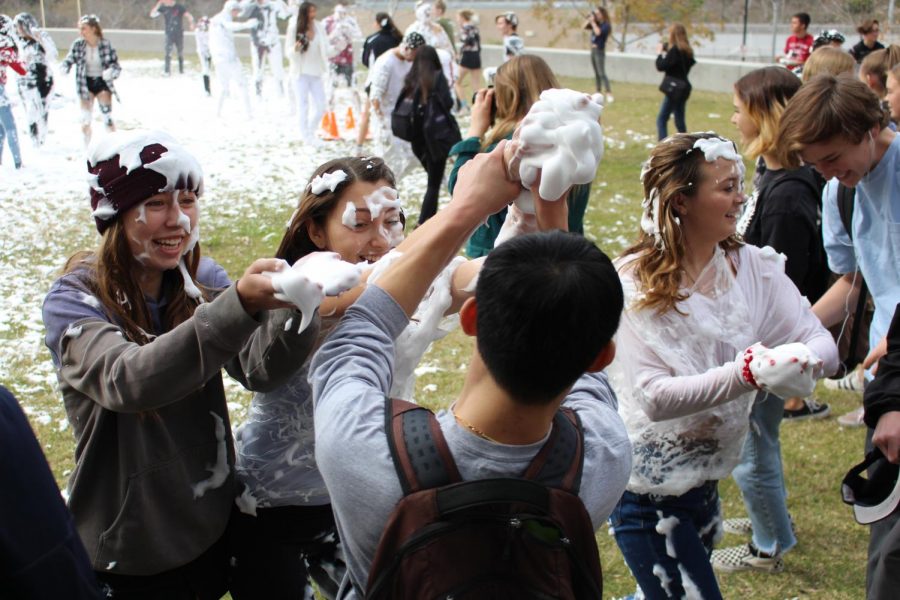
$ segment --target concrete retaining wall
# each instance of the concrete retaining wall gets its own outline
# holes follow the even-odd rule
[[[733,83],[747,72],[768,65],[763,63],[745,62],[699,58],[698,63],[692,70],[690,76],[694,89],[719,92],[731,92]],[[655,70],[655,56],[651,55],[612,52],[606,55],[607,74],[611,80],[634,83],[659,84],[663,75]],[[594,78],[589,53],[584,50],[566,50],[546,48],[527,48],[528,52],[542,56],[557,75],[590,78]],[[119,53],[132,54],[136,53],[162,55],[164,42],[162,31],[119,30],[109,30],[105,33]],[[73,29],[49,29],[50,33],[60,49],[60,59],[79,33]],[[494,45],[484,45],[482,52],[483,65],[499,65],[502,58],[502,47]],[[236,48],[242,57],[249,58],[249,36],[245,34],[236,34]],[[192,33],[185,33],[185,54],[193,58],[195,54],[194,38]],[[361,44],[356,44],[357,50]]]

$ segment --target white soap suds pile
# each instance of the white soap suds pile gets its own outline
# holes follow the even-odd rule
[[[540,173],[539,193],[542,199],[557,200],[573,185],[589,183],[593,181],[604,150],[602,129],[598,121],[603,107],[599,95],[591,96],[568,89],[549,89],[541,93],[539,101],[535,102],[517,129],[512,142],[508,144],[504,155],[510,178],[521,182],[525,189],[530,190]],[[530,195],[521,194],[517,202],[523,211],[533,212],[533,207],[529,211]]]
[[[192,485],[193,494],[195,499],[201,498],[208,490],[220,487],[226,480],[230,470],[227,460],[227,447],[225,439],[226,430],[223,419],[213,411],[209,411],[215,422],[215,433],[217,441],[217,455],[215,464],[206,468],[211,474],[209,478]]]

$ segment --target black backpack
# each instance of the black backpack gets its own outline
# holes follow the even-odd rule
[[[409,94],[403,94],[398,98],[391,116],[391,126],[394,136],[402,140],[408,141],[412,141],[414,137],[415,127],[414,121],[416,106],[414,99],[418,90],[413,89]]]
[[[602,573],[592,522],[578,494],[584,457],[583,429],[575,412],[565,408],[557,412],[549,438],[520,478],[499,478],[463,481],[433,412],[412,403],[387,398],[385,405],[386,429],[390,450],[404,495],[391,514],[383,532],[370,570],[365,597],[370,600],[438,598],[475,599],[600,599],[602,592]]]
[[[867,312],[868,296],[868,289],[864,278],[861,283],[858,300],[854,312],[847,353],[843,360],[843,364],[847,372],[851,370],[864,359],[868,351],[867,337],[861,332],[864,326],[867,332],[873,314]],[[853,240],[852,218],[855,202],[855,189],[839,184],[837,196],[837,204],[842,224],[850,239]]]

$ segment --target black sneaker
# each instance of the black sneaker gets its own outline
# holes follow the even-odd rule
[[[783,413],[783,419],[787,421],[798,421],[810,419],[819,419],[827,417],[830,413],[830,407],[826,404],[821,404],[815,399],[811,397],[803,399],[803,404],[801,408],[794,410],[785,409]]]

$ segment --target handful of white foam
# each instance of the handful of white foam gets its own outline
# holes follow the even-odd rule
[[[540,170],[541,178],[538,191],[542,199],[557,200],[573,185],[590,183],[594,178],[604,151],[602,130],[599,121],[603,106],[600,94],[592,96],[569,89],[550,89],[542,92],[516,130],[512,140],[505,148],[504,159],[509,177],[512,181],[520,181],[525,190],[531,190]],[[534,208],[530,193],[524,191],[515,202],[523,212],[534,213]]]
[[[756,344],[746,351],[752,355],[748,365],[759,388],[784,399],[794,397],[805,397],[812,394],[817,379],[822,372],[823,361],[812,352],[804,343],[790,343],[771,348],[767,348],[760,344]]]
[[[314,313],[326,296],[336,296],[359,285],[361,278],[361,270],[359,266],[341,260],[340,255],[333,252],[314,252],[302,258],[289,267],[285,261],[282,269],[273,273],[266,273],[271,279],[276,292],[275,298],[293,304],[302,312],[302,321],[297,333],[304,331],[311,321]]]

